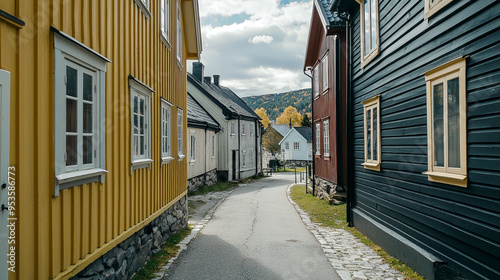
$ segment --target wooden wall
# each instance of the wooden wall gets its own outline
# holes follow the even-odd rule
[[[491,0],[473,1],[454,1],[425,21],[423,1],[418,0],[406,1],[379,0],[381,53],[364,68],[360,69],[359,7],[353,18],[353,82],[355,155],[354,164],[355,210],[364,213],[379,223],[404,236],[444,261],[468,279],[498,279],[500,275],[500,63],[500,2]],[[471,56],[467,59],[467,110],[468,188],[430,182],[422,172],[427,171],[427,140],[426,87],[423,73],[463,55]],[[381,112],[382,160],[380,172],[363,168],[363,107],[361,102],[377,94],[381,94]]]
[[[65,278],[75,274],[124,239],[134,233],[186,193],[186,160],[180,161],[174,160],[166,165],[160,166],[160,96],[173,103],[172,117],[176,114],[177,106],[184,109],[186,119],[186,64],[180,68],[176,61],[176,37],[171,35],[172,48],[168,48],[160,41],[159,1],[151,1],[151,17],[147,19],[133,0],[112,0],[108,1],[88,0],[44,0],[36,1],[20,0],[11,5],[15,1],[2,1],[0,8],[24,21],[27,25],[19,30],[0,20],[0,68],[11,72],[11,149],[10,164],[17,169],[17,268],[15,274],[10,275],[9,279],[34,279]],[[58,197],[54,197],[53,80],[53,34],[50,30],[51,26],[69,35],[112,61],[107,65],[106,84],[106,177],[104,184],[94,183],[62,190]],[[130,74],[156,91],[151,97],[152,157],[153,161],[151,170],[146,168],[130,172],[131,155],[130,94],[127,83]],[[171,1],[171,34],[175,34],[175,1]],[[173,156],[177,150],[175,138],[172,142]],[[176,126],[174,122],[171,133],[176,136]]]

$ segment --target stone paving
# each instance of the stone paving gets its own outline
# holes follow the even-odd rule
[[[287,196],[289,200],[301,217],[308,230],[316,237],[331,264],[335,269],[342,280],[359,280],[370,279],[403,280],[404,278],[400,272],[392,268],[387,264],[383,260],[375,251],[360,241],[350,233],[343,229],[336,229],[325,227],[311,221],[308,214],[303,211],[291,198],[290,193],[290,189],[294,184],[290,184],[287,190]]]
[[[326,256],[342,280],[362,280],[373,279],[396,280],[404,280],[402,274],[385,263],[381,257],[372,249],[360,241],[350,233],[342,229],[336,229],[325,227],[311,221],[308,214],[303,211],[291,198],[290,193],[290,189],[294,184],[290,184],[287,190],[287,196],[289,201],[295,208],[309,231],[313,234],[320,244]],[[203,200],[206,203],[201,207],[190,213],[191,217],[189,223],[193,229],[191,233],[179,244],[180,248],[176,256],[169,260],[168,264],[156,273],[154,280],[166,279],[166,272],[191,241],[192,241],[211,219],[216,209],[234,190],[234,189],[228,191],[212,193],[200,196],[190,197],[189,201]]]

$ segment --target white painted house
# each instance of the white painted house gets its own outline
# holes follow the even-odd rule
[[[259,116],[240,98],[232,91],[229,88],[219,85],[219,75],[213,75],[213,83],[211,77],[204,77],[204,67],[202,63],[198,62],[193,62],[193,74],[187,73],[187,91],[214,119],[220,126],[221,130],[216,136],[218,143],[218,160],[217,169],[218,179],[224,181],[241,180],[262,172],[261,147],[261,135],[262,127]]]
[[[312,161],[312,132],[311,127],[293,127],[283,138],[279,143],[281,148],[281,153],[283,160],[288,161]]]
[[[215,184],[217,180],[218,152],[218,139],[217,134],[220,130],[220,126],[210,114],[188,93],[187,96],[187,125],[188,129],[187,134],[187,157],[188,163],[187,168],[188,174],[188,191],[194,191],[203,186],[209,186]]]

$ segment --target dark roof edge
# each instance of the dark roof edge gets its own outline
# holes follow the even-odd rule
[[[188,81],[192,81],[190,82],[195,85],[201,92],[213,102],[222,109],[225,116],[227,117],[231,117],[233,114],[233,112],[228,108],[220,102],[204,89],[196,78],[193,77],[191,73],[188,72],[187,75]]]
[[[211,118],[213,122],[217,124],[216,128],[218,132],[220,129],[220,125],[211,114],[207,111],[205,109],[189,92],[186,93],[189,95],[190,95],[193,101],[200,106],[201,109]],[[211,125],[207,123],[207,125]],[[188,121],[189,123],[189,118]],[[197,122],[199,122],[198,120]]]

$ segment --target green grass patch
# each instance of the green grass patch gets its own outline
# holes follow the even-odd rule
[[[198,189],[197,191],[193,192],[189,192],[188,196],[202,195],[211,192],[216,192],[225,191],[233,187],[237,186],[237,184],[236,183],[224,182],[217,182],[219,183],[209,186],[205,186]]]
[[[154,273],[158,272],[163,266],[167,264],[170,259],[176,255],[179,249],[178,243],[182,241],[185,237],[191,233],[191,228],[187,227],[180,231],[180,233],[176,234],[170,236],[162,246],[161,250],[156,254],[153,255],[150,259],[134,276],[131,280],[147,280],[155,278]]]
[[[333,228],[339,228],[347,230],[360,240],[361,242],[370,247],[375,251],[383,258],[385,262],[395,269],[402,273],[404,279],[419,280],[425,280],[423,278],[402,262],[386,253],[381,247],[374,243],[367,237],[353,227],[348,227],[346,219],[346,205],[329,205],[326,201],[318,199],[311,194],[305,194],[305,186],[296,185],[291,188],[291,197],[301,209],[308,213],[312,221]]]
[[[296,172],[302,172],[306,171],[306,167],[299,167],[295,169],[296,168],[288,168],[281,167],[277,168],[276,172],[295,172],[296,169]]]

